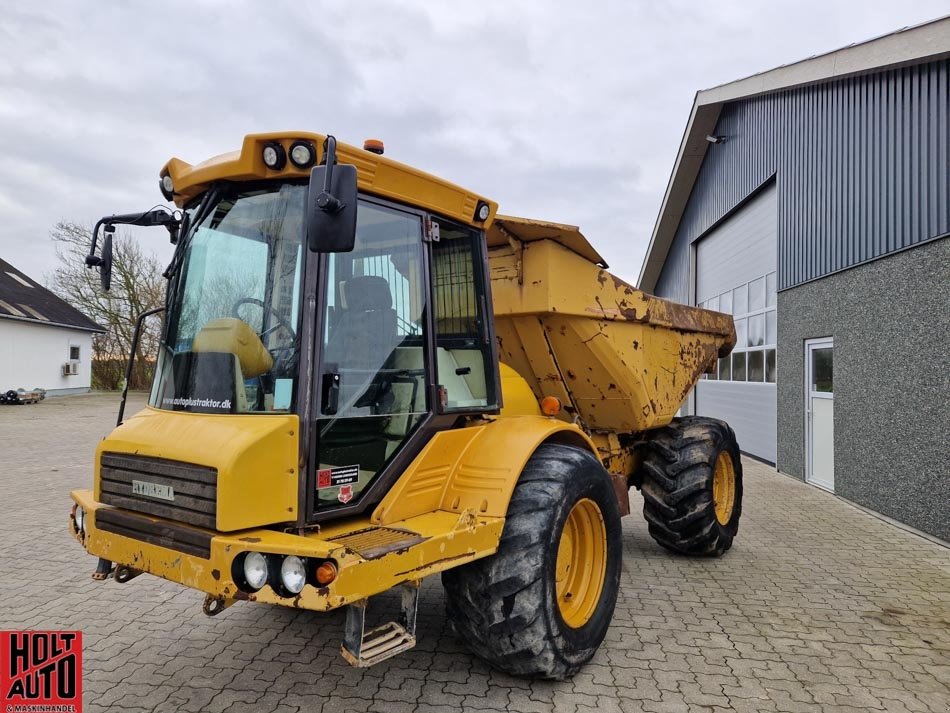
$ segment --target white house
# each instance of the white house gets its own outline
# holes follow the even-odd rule
[[[0,258],[0,392],[21,388],[26,389],[42,388],[52,395],[87,392],[91,387],[92,335],[106,331],[73,307]]]

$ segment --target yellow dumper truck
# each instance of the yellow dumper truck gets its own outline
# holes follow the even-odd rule
[[[71,531],[88,552],[100,558],[95,578],[125,582],[144,572],[200,590],[209,616],[237,602],[258,602],[320,611],[347,608],[342,655],[353,665],[368,666],[414,646],[419,582],[441,573],[449,621],[476,655],[511,674],[555,678],[570,676],[593,656],[609,626],[618,593],[622,548],[621,517],[630,513],[629,488],[641,490],[650,533],[663,546],[682,555],[721,555],[734,542],[741,510],[742,472],[735,436],[726,423],[706,418],[674,418],[693,384],[736,343],[732,317],[665,301],[637,290],[608,272],[604,260],[575,227],[498,215],[496,202],[385,157],[378,141],[357,148],[311,132],[248,134],[239,150],[193,166],[173,157],[160,172],[160,191],[180,209],[103,217],[96,226],[88,262],[108,289],[115,224],[163,225],[175,243],[153,385],[146,409],[120,422],[95,452],[93,489],[72,492]],[[379,628],[365,626],[369,599],[394,588],[401,592],[399,614]]]

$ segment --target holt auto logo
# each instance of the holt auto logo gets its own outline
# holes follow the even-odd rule
[[[0,713],[81,713],[82,703],[81,679],[82,637],[79,631],[40,632],[36,631],[0,631]]]

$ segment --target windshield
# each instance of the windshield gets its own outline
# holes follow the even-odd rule
[[[156,408],[211,413],[286,412],[294,410],[298,374],[300,306],[306,185],[280,184],[256,189],[219,193],[213,205],[199,210],[193,231],[183,239],[188,240],[169,303],[167,329],[161,347],[150,403]]]

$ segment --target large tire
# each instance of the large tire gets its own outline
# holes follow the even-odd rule
[[[610,477],[596,457],[586,450],[566,445],[547,444],[540,447],[526,465],[513,492],[497,554],[442,573],[446,594],[447,616],[456,633],[475,654],[493,666],[509,674],[539,678],[563,679],[572,675],[592,658],[608,630],[616,602],[621,566],[622,544],[619,508]],[[573,551],[582,552],[587,542],[595,545],[589,556],[572,559]],[[584,564],[570,571],[571,561]],[[562,538],[567,542],[559,562]]]
[[[670,425],[654,433],[648,443],[648,450],[642,465],[642,493],[644,497],[644,514],[652,537],[665,548],[685,555],[720,556],[730,548],[737,533],[742,504],[742,468],[739,449],[734,432],[726,423],[712,418],[687,417],[674,420]]]

